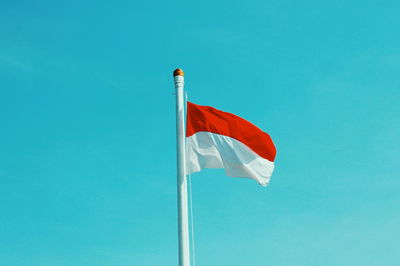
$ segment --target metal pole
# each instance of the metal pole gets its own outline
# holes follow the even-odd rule
[[[177,69],[173,72],[176,92],[176,121],[177,143],[177,181],[178,203],[178,222],[179,244],[179,266],[190,266],[190,258],[189,235],[188,212],[187,187],[186,167],[185,158],[185,126],[184,117],[185,113],[184,110],[185,106],[184,95],[184,73],[181,69]]]

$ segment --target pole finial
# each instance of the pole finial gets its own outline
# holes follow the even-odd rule
[[[176,69],[175,69],[173,73],[174,77],[177,76],[182,76],[183,78],[184,74],[184,73],[182,69],[178,68]]]

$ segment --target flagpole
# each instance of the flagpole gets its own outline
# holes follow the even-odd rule
[[[173,73],[176,92],[176,122],[177,144],[177,177],[178,211],[178,223],[179,245],[179,266],[190,266],[190,258],[189,235],[188,212],[187,185],[185,153],[185,124],[184,117],[185,113],[184,88],[184,72],[180,69],[176,69]]]

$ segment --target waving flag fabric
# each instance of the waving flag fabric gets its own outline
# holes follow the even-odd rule
[[[269,135],[251,123],[233,114],[221,111],[211,107],[198,105],[188,102],[187,105],[187,123],[186,134],[187,140],[186,144],[187,148],[187,168],[188,174],[200,171],[205,168],[224,168],[227,175],[231,177],[245,177],[254,179],[261,185],[265,186],[268,184],[274,168],[274,161],[276,154],[276,149]]]

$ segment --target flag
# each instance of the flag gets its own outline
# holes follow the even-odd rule
[[[221,111],[209,106],[202,106],[187,101],[186,153],[187,174],[198,172],[205,168],[224,168],[227,176],[234,177],[244,177],[255,179],[260,185],[265,186],[268,184],[274,168],[274,161],[276,154],[276,150],[274,145],[270,136],[251,123],[233,114]]]

